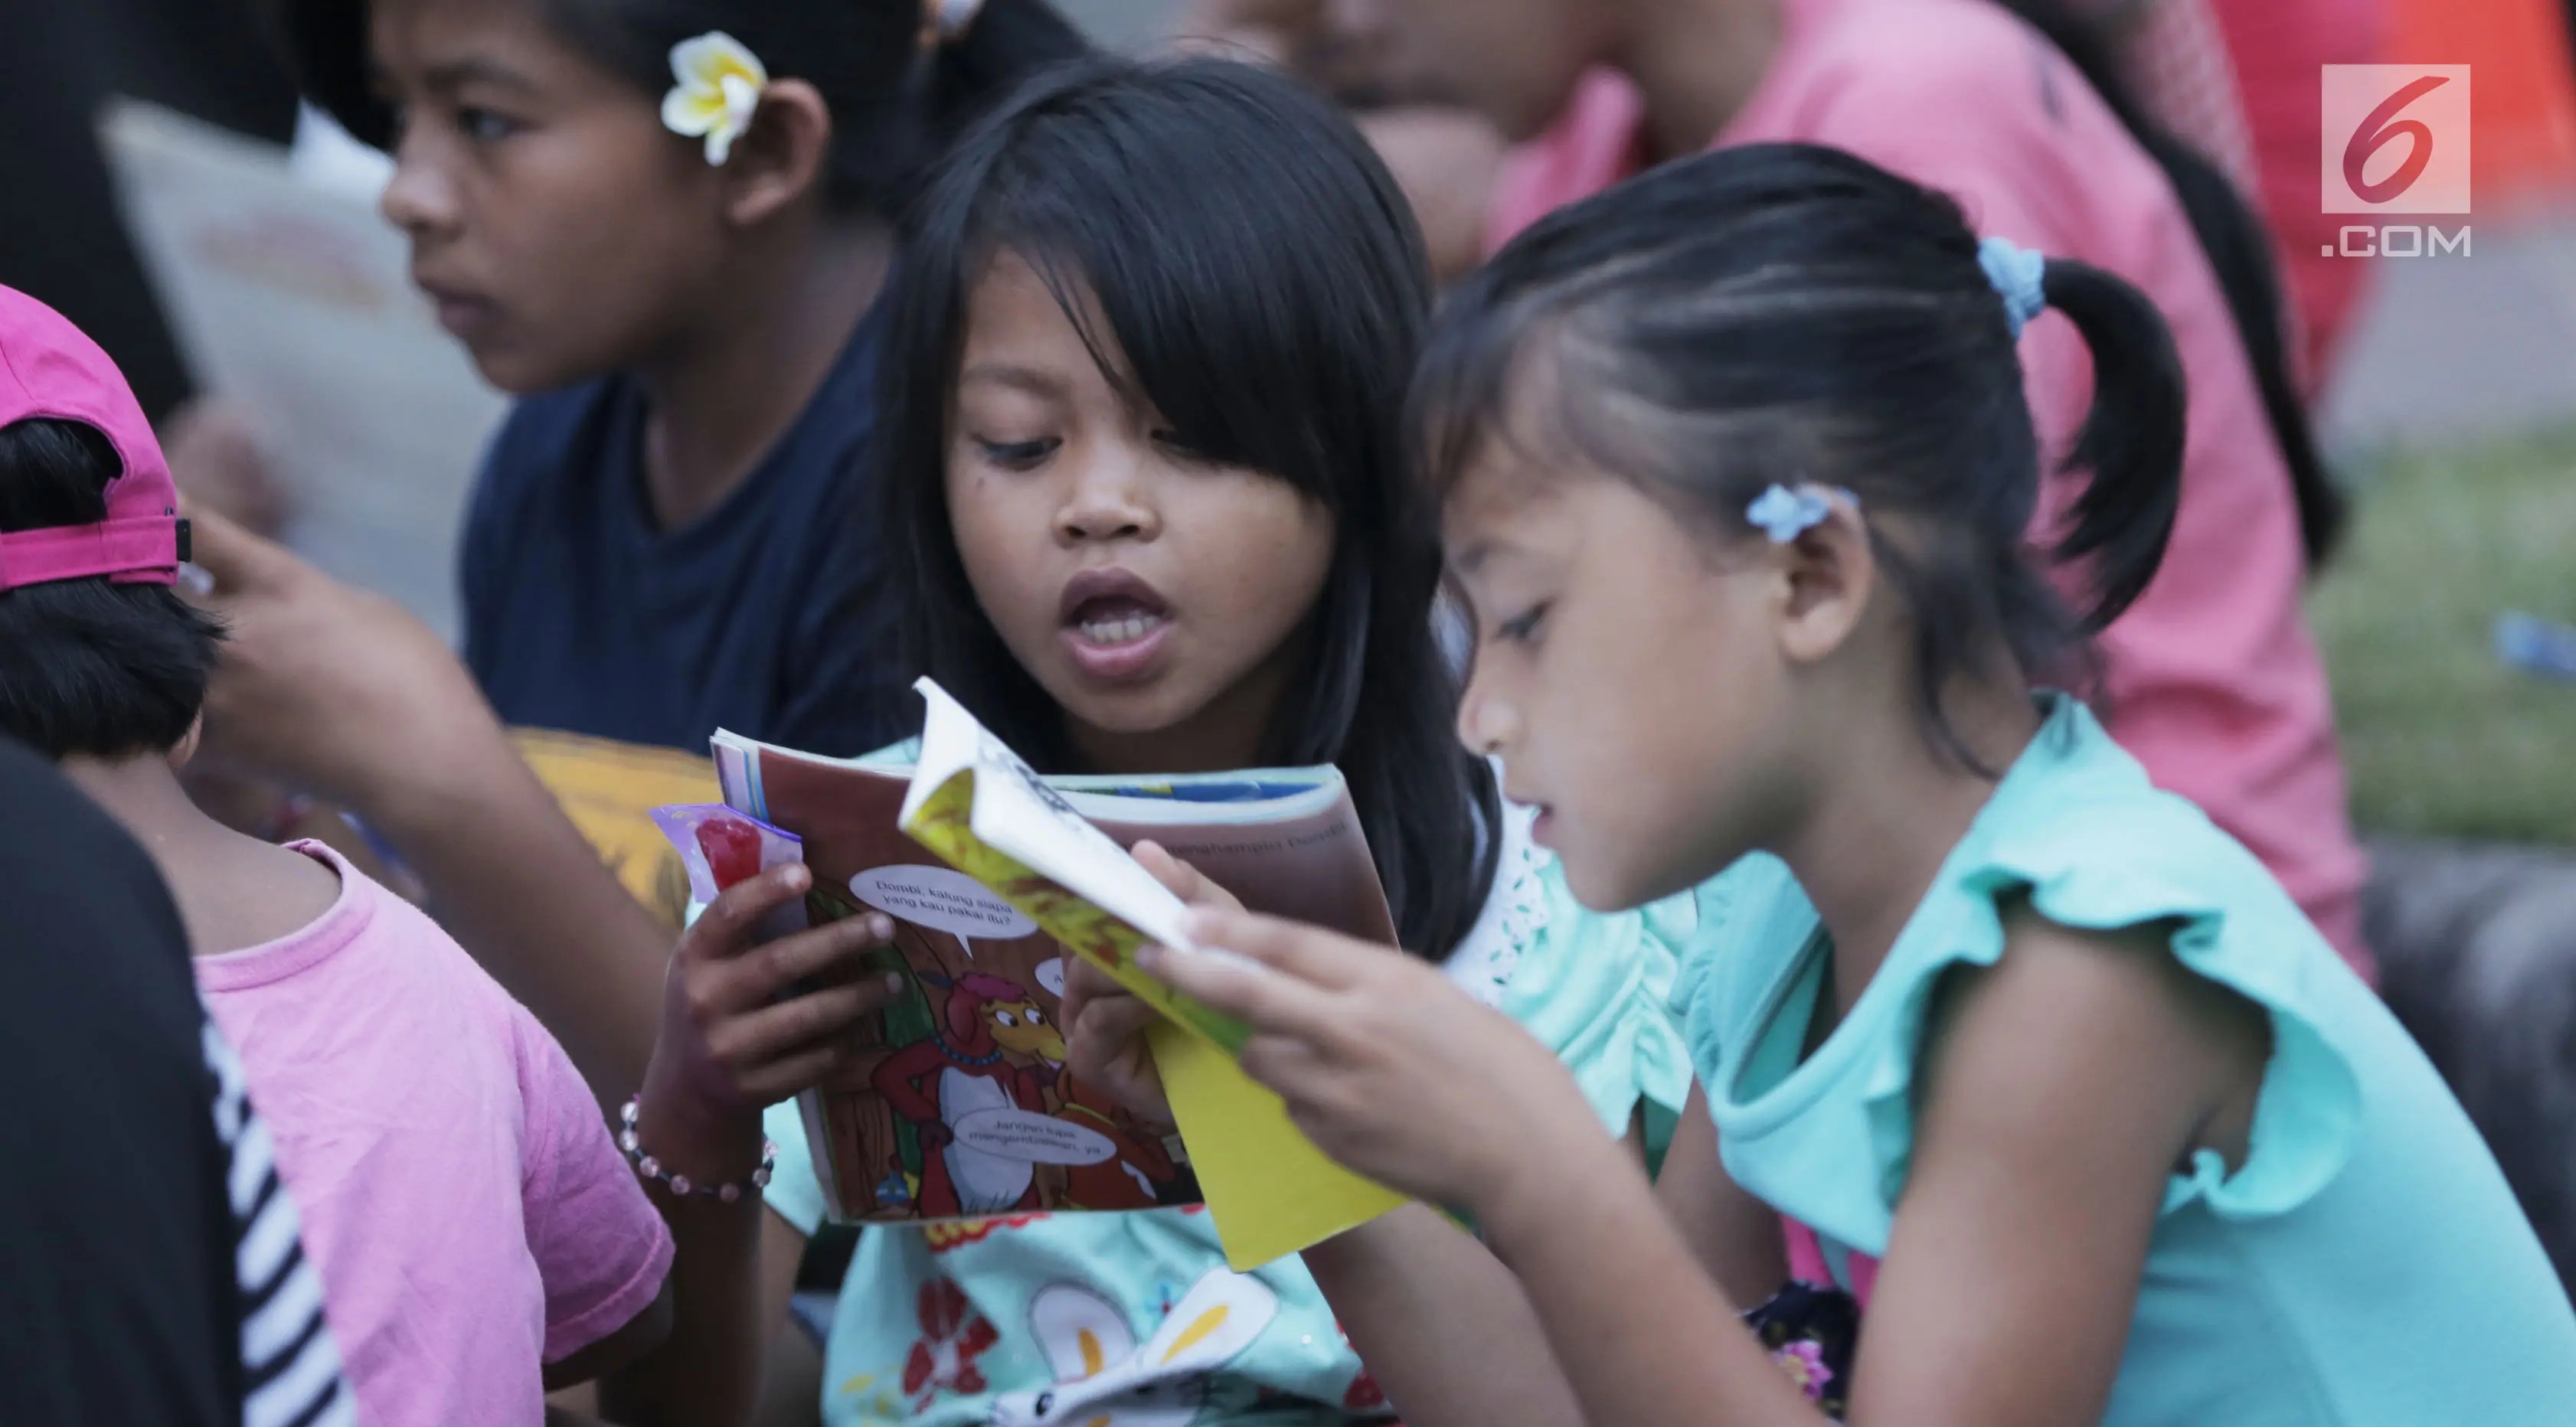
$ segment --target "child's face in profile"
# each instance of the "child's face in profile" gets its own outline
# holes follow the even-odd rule
[[[548,29],[533,0],[370,0],[370,47],[380,90],[401,116],[395,176],[382,201],[385,214],[411,238],[413,277],[489,380],[513,393],[549,389],[635,363],[654,350],[687,315],[722,299],[711,278],[724,251],[723,182],[696,144],[662,128],[657,101],[587,59]]]
[[[1535,837],[1558,854],[1573,892],[1586,906],[1607,911],[1634,906],[1693,887],[1760,843],[1778,809],[1791,719],[1787,669],[1777,636],[1783,584],[1767,558],[1714,558],[1703,537],[1627,482],[1595,472],[1552,469],[1495,439],[1445,502],[1442,533],[1453,579],[1473,611],[1479,642],[1459,718],[1460,737],[1472,748],[1503,758],[1506,797],[1542,809]]]
[[[1012,654],[1065,712],[1076,748],[1107,771],[1202,771],[1248,764],[1304,651],[1297,634],[1321,592],[1335,548],[1335,521],[1321,504],[1278,478],[1208,462],[1181,446],[1158,413],[1134,404],[1113,385],[1036,269],[1006,249],[972,289],[946,468],[947,497],[959,553],[979,603]]]

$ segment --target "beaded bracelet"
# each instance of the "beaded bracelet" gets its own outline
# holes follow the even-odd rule
[[[705,1196],[727,1204],[736,1203],[746,1192],[746,1184],[731,1181],[720,1185],[702,1185],[683,1174],[668,1171],[654,1156],[642,1150],[638,1128],[641,1092],[626,1101],[621,1112],[622,1129],[617,1139],[621,1149],[643,1178],[664,1184],[671,1193],[678,1197]],[[764,1138],[762,1164],[749,1178],[747,1190],[755,1196],[771,1182],[777,1154],[777,1144]]]

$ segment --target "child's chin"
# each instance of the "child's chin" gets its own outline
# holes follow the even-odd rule
[[[1649,899],[1636,896],[1633,880],[1620,870],[1583,855],[1579,849],[1567,848],[1559,852],[1558,856],[1568,889],[1587,910],[1604,913],[1628,910]]]

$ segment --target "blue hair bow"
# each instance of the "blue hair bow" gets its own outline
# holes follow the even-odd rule
[[[1840,487],[1830,490],[1808,482],[1793,488],[1774,483],[1748,505],[1745,513],[1748,522],[1765,533],[1774,543],[1788,544],[1806,531],[1824,523],[1831,511],[1831,497],[1838,495],[1858,505],[1858,496]]]
[[[1993,287],[2004,300],[2010,330],[2017,339],[2027,324],[2049,306],[2044,292],[2045,256],[1999,237],[1985,237],[1979,244],[1979,262]]]

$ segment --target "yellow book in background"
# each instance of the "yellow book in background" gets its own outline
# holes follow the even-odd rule
[[[706,803],[718,796],[716,767],[707,756],[547,730],[517,729],[511,734],[523,757],[623,886],[674,930],[682,925],[688,900],[688,881],[676,854],[650,816],[653,809],[664,805]]]
[[[1175,993],[1134,966],[1133,952],[1148,942],[1179,945],[1183,904],[941,689],[927,679],[917,685],[930,705],[919,756],[899,820],[906,833],[1015,907],[1066,948],[1097,964],[1167,1018],[1151,1041],[1178,1126],[1231,1266],[1245,1271],[1358,1226],[1406,1202],[1403,1197],[1335,1164],[1293,1126],[1280,1099],[1244,1075],[1235,1058],[1248,1033],[1245,1026]]]

